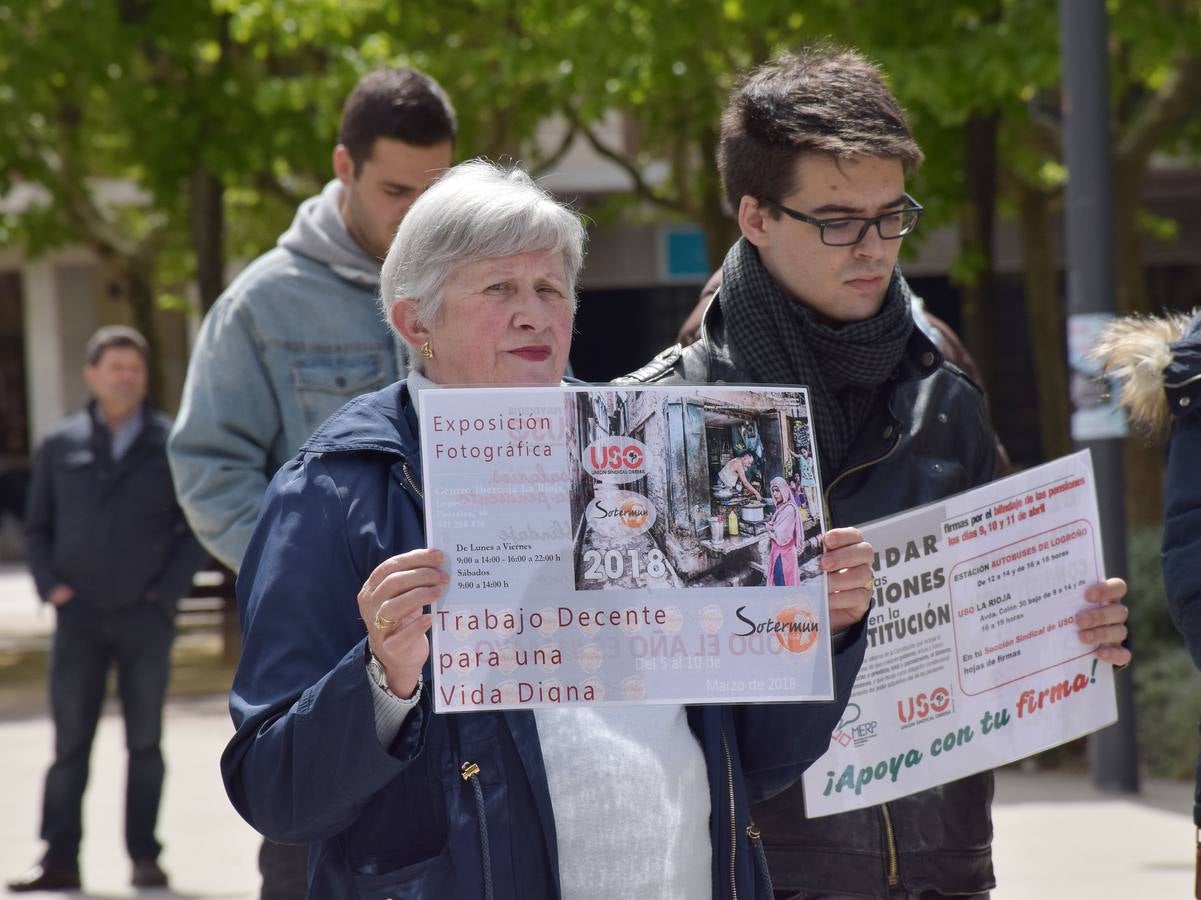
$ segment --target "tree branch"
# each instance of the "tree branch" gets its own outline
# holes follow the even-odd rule
[[[1063,142],[1062,123],[1054,116],[1030,103],[1027,107],[1029,128],[1025,130],[1032,145],[1045,155],[1054,159],[1059,160],[1063,158]]]
[[[573,128],[577,128],[598,155],[614,163],[626,173],[633,183],[634,191],[638,196],[656,205],[674,212],[691,215],[691,211],[672,198],[666,197],[659,193],[646,181],[637,166],[622,154],[606,146],[592,130],[586,125],[571,111],[569,115]]]
[[[529,167],[531,176],[538,177],[544,174],[560,162],[570,149],[579,132],[577,122],[573,120],[569,122],[569,127],[556,147],[549,155],[544,158],[532,160]]]
[[[1201,55],[1190,55],[1179,58],[1171,73],[1161,87],[1145,101],[1135,113],[1119,139],[1115,151],[1115,165],[1131,171],[1139,171],[1144,167],[1151,154],[1182,124],[1201,108]]]
[[[291,190],[272,174],[264,171],[257,174],[254,179],[254,185],[259,192],[275,197],[283,202],[285,206],[294,208],[299,206],[301,202],[307,198],[307,194],[298,194]]]

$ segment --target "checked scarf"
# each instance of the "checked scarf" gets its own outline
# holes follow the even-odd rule
[[[913,325],[909,290],[898,270],[894,271],[880,312],[868,320],[831,326],[822,322],[806,308],[790,299],[764,268],[753,245],[741,237],[725,257],[718,301],[722,310],[732,362],[756,383],[801,385],[809,388],[820,470],[826,483],[841,470],[851,445],[865,423],[879,390],[894,374],[902,360]]]

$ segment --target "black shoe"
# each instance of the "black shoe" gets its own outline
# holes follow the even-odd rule
[[[9,882],[7,886],[9,892],[16,893],[42,891],[80,890],[81,886],[80,876],[78,866],[74,864],[65,864],[45,858],[32,867],[20,878]]]
[[[132,867],[131,884],[136,887],[167,887],[168,883],[167,875],[154,859],[143,859],[141,860],[133,860]]]

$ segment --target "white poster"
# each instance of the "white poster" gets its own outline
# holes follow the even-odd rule
[[[1022,758],[1104,727],[1117,719],[1112,670],[1079,641],[1074,615],[1089,606],[1082,596],[1087,587],[1103,579],[1101,539],[1091,457],[1083,451],[931,505],[867,525],[862,530],[877,551],[875,594],[868,622],[869,647],[844,718],[832,736],[830,748],[803,776],[807,816],[814,817],[870,806]]]
[[[1119,390],[1115,380],[1104,375],[1100,361],[1092,359],[1089,354],[1099,342],[1105,329],[1114,321],[1114,315],[1105,313],[1082,313],[1069,316],[1067,324],[1069,394],[1072,406],[1070,429],[1073,440],[1078,442],[1127,437],[1128,431],[1126,412],[1119,402]]]
[[[448,553],[451,582],[434,612],[432,647],[435,709],[440,712],[571,704],[672,703],[827,700],[833,697],[825,575],[819,571],[823,522],[808,403],[804,390],[724,387],[449,389],[422,392],[421,430],[428,544]]]

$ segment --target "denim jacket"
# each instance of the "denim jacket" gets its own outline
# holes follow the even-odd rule
[[[353,397],[397,381],[401,354],[377,306],[378,263],[353,244],[337,212],[338,182],[331,182],[322,195],[306,201],[280,245],[257,259],[234,280],[207,315],[194,347],[178,416],[169,443],[170,462],[180,502],[197,537],[213,555],[235,571],[239,568],[270,478],[328,416]]]

